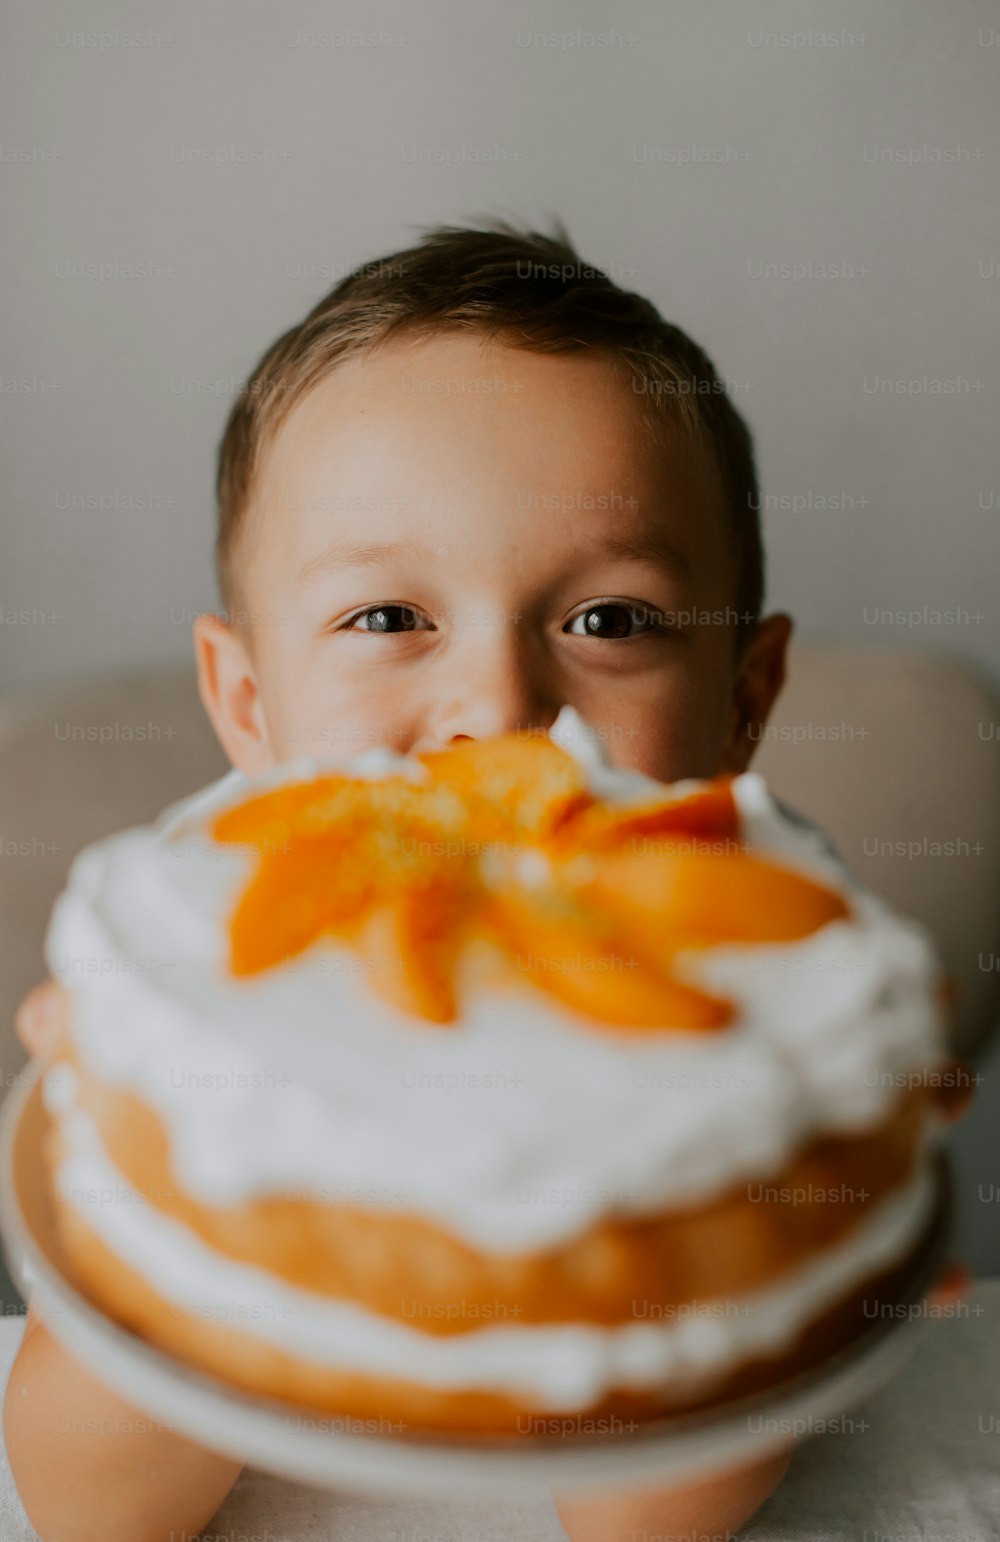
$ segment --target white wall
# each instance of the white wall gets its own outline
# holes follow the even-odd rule
[[[1000,526],[1000,475],[996,455],[1000,294],[1000,14],[990,0],[727,3],[507,4],[494,10],[442,0],[379,6],[180,0],[169,7],[49,0],[8,15],[0,173],[8,229],[2,347],[4,459],[0,686],[187,656],[191,613],[217,602],[211,572],[213,455],[235,380],[348,267],[413,239],[417,224],[490,212],[564,215],[587,260],[619,269],[707,347],[755,429],[767,494],[808,505],[768,514],[772,601],[793,609],[805,631],[961,652],[1000,673],[1000,633],[995,592]],[[609,46],[528,46],[530,33],[613,29]],[[330,30],[383,33],[373,46],[328,46],[301,37]],[[920,610],[920,624],[871,624],[875,610]],[[764,263],[813,266],[803,278],[758,276]],[[920,394],[897,394],[876,383],[916,380]],[[923,620],[923,609],[960,611],[953,623]],[[119,277],[79,276],[104,263]],[[846,494],[854,508],[821,507]],[[130,263],[153,276],[121,276]]]

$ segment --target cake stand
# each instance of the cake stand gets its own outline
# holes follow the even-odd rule
[[[41,1069],[32,1062],[0,1108],[0,1230],[11,1275],[52,1333],[102,1380],[133,1405],[199,1443],[249,1465],[300,1482],[365,1493],[445,1497],[526,1494],[663,1485],[764,1458],[789,1442],[792,1433],[814,1430],[869,1398],[899,1370],[914,1348],[924,1314],[920,1308],[943,1263],[950,1233],[951,1178],[943,1152],[936,1156],[936,1201],[896,1315],[878,1318],[857,1340],[818,1366],[753,1397],[640,1425],[638,1432],[550,1438],[361,1434],[340,1427],[364,1422],[245,1393],[158,1350],[105,1315],[75,1288],[58,1243],[42,1143],[49,1117],[41,1097]]]

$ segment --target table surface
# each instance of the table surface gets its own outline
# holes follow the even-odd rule
[[[782,1485],[741,1535],[748,1542],[931,1542],[1000,1542],[1000,1280],[978,1281],[965,1303],[940,1310],[921,1325],[912,1359],[896,1379],[865,1405],[800,1444]],[[559,1542],[566,1539],[551,1502],[511,1498],[508,1503],[431,1502],[365,1498],[294,1484],[248,1466],[204,1534],[208,1537],[265,1537],[270,1542],[384,1542],[393,1537],[432,1542]],[[5,1453],[0,1452],[0,1537],[5,1542],[35,1542],[36,1536],[22,1510]],[[0,1318],[0,1369],[4,1388],[23,1333],[23,1316]]]

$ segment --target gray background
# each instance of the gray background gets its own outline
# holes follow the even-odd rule
[[[493,11],[440,0],[370,6],[183,0],[168,7],[38,2],[7,15],[0,95],[0,174],[7,229],[2,353],[4,475],[0,562],[0,688],[15,688],[190,657],[190,619],[218,601],[211,572],[214,450],[235,390],[262,351],[352,266],[414,240],[419,225],[496,213],[539,221],[552,211],[564,217],[584,257],[648,296],[706,346],[756,433],[767,511],[771,604],[791,609],[803,634],[948,652],[1000,679],[997,323],[1000,318],[1000,12],[990,0],[789,3],[507,4]],[[975,1172],[994,1178],[996,1053],[987,1091],[958,1135],[969,1205]],[[587,46],[576,29],[604,32],[608,46]],[[996,1242],[984,1238],[980,1258],[996,1268]],[[879,619],[884,612],[920,612],[916,622]],[[566,32],[567,47],[538,39]]]
[[[1000,316],[1000,11],[991,0],[819,3],[507,4],[493,12],[448,0],[378,6],[183,0],[168,7],[40,2],[8,14],[2,88],[7,311],[2,341],[5,520],[0,605],[34,618],[3,625],[0,685],[20,685],[127,664],[187,657],[191,612],[217,603],[211,572],[213,453],[234,389],[272,338],[300,317],[348,267],[412,240],[417,225],[490,211],[532,217],[562,213],[588,262],[609,266],[706,345],[756,432],[766,494],[794,503],[767,513],[772,598],[812,633],[960,652],[1000,674],[1000,621],[994,596],[1000,541],[996,324]],[[528,40],[580,28],[611,33],[611,47],[550,47]],[[877,623],[877,611],[956,610],[955,622]],[[365,47],[302,40],[332,30],[383,34]],[[99,265],[146,265],[149,277],[87,277]],[[814,265],[806,278],[759,276],[765,263]],[[779,41],[782,32],[851,38],[835,47]],[[692,148],[718,159],[677,165],[677,152]],[[919,381],[921,394],[897,394],[882,383]]]

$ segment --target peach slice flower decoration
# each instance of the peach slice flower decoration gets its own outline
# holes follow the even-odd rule
[[[673,965],[678,950],[730,943],[763,943],[796,940],[849,913],[839,893],[744,849],[729,776],[707,781],[689,797],[665,796],[642,805],[616,806],[593,797],[579,762],[542,732],[507,734],[418,756],[428,774],[421,782],[397,775],[375,780],[332,774],[276,787],[220,814],[211,827],[216,841],[250,846],[259,861],[230,918],[229,968],[243,978],[282,964],[324,937],[351,948],[367,963],[366,980],[378,994],[405,1012],[440,1025],[459,1016],[458,965],[470,944],[488,941],[508,978],[530,983],[599,1025],[634,1030],[713,1030],[732,1021],[733,1005],[677,979]]]

